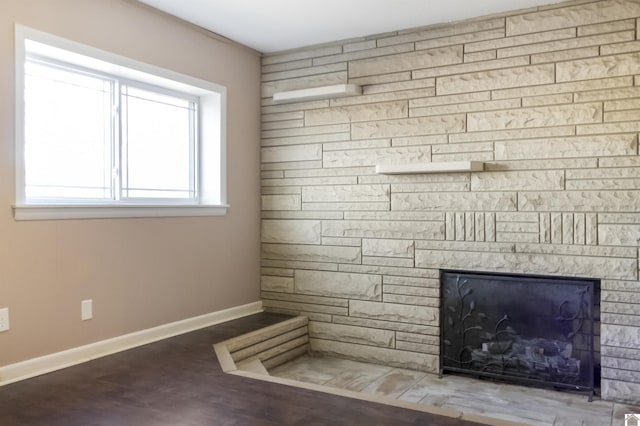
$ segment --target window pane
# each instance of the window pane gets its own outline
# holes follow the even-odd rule
[[[192,126],[194,114],[193,103],[188,100],[131,87],[123,87],[123,116],[125,135],[124,162],[126,166],[123,182],[123,197],[132,198],[194,198],[193,135]]]
[[[25,80],[25,160],[26,198],[50,197],[57,198],[111,198],[111,155],[111,84],[108,80],[33,62],[27,62]]]

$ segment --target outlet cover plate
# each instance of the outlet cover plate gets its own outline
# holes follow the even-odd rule
[[[10,327],[9,318],[9,309],[7,308],[4,308],[0,309],[0,332],[8,331]]]
[[[93,315],[92,308],[92,300],[85,300],[81,302],[81,319],[84,321],[92,319]]]

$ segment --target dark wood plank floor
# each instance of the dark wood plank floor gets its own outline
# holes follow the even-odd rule
[[[280,315],[263,313],[200,330],[95,360],[76,366],[0,388],[0,426],[44,425],[48,426],[103,425],[252,425],[471,425],[472,423],[321,393],[224,374],[215,357],[212,344],[288,318]]]

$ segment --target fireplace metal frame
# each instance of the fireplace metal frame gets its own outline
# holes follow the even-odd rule
[[[440,326],[440,363],[439,376],[441,377],[447,372],[456,373],[479,378],[489,378],[516,384],[531,385],[544,388],[563,389],[586,392],[588,396],[588,400],[592,401],[595,391],[595,358],[594,354],[595,316],[593,309],[596,304],[594,298],[600,285],[600,280],[591,278],[556,276],[529,274],[504,273],[485,271],[441,269],[439,274],[440,284],[439,322]],[[572,281],[583,283],[589,283],[588,290],[591,303],[591,329],[587,340],[590,357],[590,367],[587,373],[587,386],[555,382],[500,374],[450,366],[445,366],[444,339],[445,341],[444,326],[445,317],[443,313],[444,307],[444,293],[443,274],[468,274],[488,276],[495,276],[518,279],[518,278]]]

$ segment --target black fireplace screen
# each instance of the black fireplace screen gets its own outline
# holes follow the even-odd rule
[[[503,379],[515,382],[522,382],[588,391],[593,395],[594,383],[594,353],[593,349],[594,321],[593,317],[594,291],[597,280],[464,272],[460,271],[441,271],[441,370]]]

